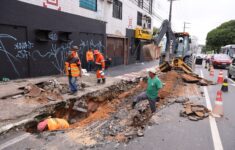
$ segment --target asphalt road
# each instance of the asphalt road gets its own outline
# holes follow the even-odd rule
[[[235,82],[229,80],[229,93],[223,93],[224,118],[216,118],[213,124],[213,118],[208,118],[197,122],[189,121],[188,119],[179,117],[179,112],[183,107],[179,104],[174,104],[164,109],[154,116],[158,123],[152,126],[148,126],[144,133],[144,137],[135,139],[127,144],[116,144],[112,143],[96,149],[105,149],[110,150],[114,149],[141,150],[190,150],[209,150],[218,149],[231,150],[235,149],[235,109],[232,108],[235,106]],[[14,133],[14,132],[0,137],[0,149],[12,150],[21,149],[79,149],[79,146],[72,141],[61,132],[41,135],[33,135],[23,132]],[[221,89],[221,85],[206,86],[206,88],[202,87],[201,91],[207,90],[209,98],[213,109],[216,96],[216,92]],[[196,72],[211,80],[216,81],[219,70],[215,70],[215,77],[211,78],[208,71],[201,66],[196,66]],[[206,106],[206,98],[204,98],[199,100],[195,99]],[[227,77],[226,70],[224,70],[224,77]]]

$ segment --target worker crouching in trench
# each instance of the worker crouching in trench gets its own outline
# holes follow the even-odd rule
[[[69,124],[65,119],[53,118],[50,118],[46,119],[41,122],[37,125],[37,129],[39,132],[46,131],[62,130],[69,128]]]
[[[147,100],[149,101],[149,105],[152,112],[152,113],[156,112],[156,102],[159,101],[158,93],[159,91],[162,87],[162,83],[159,78],[158,78],[156,74],[157,72],[155,68],[148,70],[149,75],[147,83],[147,88],[145,92],[140,93],[137,97],[133,102],[132,105],[133,110],[135,106],[138,102],[139,102],[143,100]]]

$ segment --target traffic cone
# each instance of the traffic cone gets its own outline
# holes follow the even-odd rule
[[[221,91],[217,91],[217,94],[214,108],[212,112],[212,116],[217,117],[222,117],[223,115],[223,107],[222,96],[222,92]]]
[[[211,75],[209,76],[214,77],[214,69],[211,65],[210,74]]]
[[[227,79],[224,79],[221,89],[222,92],[228,92],[228,83]]]
[[[224,71],[220,70],[219,75],[217,81],[218,84],[222,84],[223,82],[223,72]]]

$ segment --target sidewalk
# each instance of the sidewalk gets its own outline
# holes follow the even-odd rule
[[[128,65],[129,66],[119,66],[107,69],[107,83],[103,85],[96,85],[96,79],[95,74],[90,74],[90,76],[84,76],[78,80],[78,83],[84,82],[87,87],[84,90],[79,92],[77,96],[73,96],[66,94],[62,95],[63,100],[49,101],[47,103],[35,101],[31,99],[26,99],[25,97],[21,97],[16,99],[11,98],[4,99],[0,99],[0,133],[19,125],[24,124],[34,119],[34,117],[45,112],[50,109],[52,111],[60,103],[68,101],[72,99],[78,99],[87,94],[96,93],[102,89],[106,89],[111,86],[120,83],[120,76],[126,74],[134,72],[139,72],[144,69],[153,67],[157,65],[159,61],[148,62]],[[9,82],[4,83],[0,83],[0,98],[8,95],[18,93],[23,91],[18,88],[25,86],[30,83],[34,84],[55,79],[60,83],[67,84],[67,78],[64,76],[49,76],[45,77],[25,79],[13,80]],[[114,76],[119,76],[118,78]]]

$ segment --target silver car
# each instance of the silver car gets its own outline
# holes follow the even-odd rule
[[[235,78],[235,57],[232,61],[232,62],[229,67],[228,70],[228,78]]]

